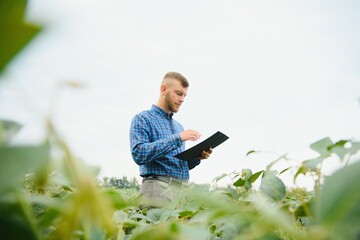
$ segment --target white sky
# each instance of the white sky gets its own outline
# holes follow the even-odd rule
[[[149,108],[157,101],[160,81],[167,71],[178,71],[185,75],[191,83],[185,103],[175,117],[186,128],[196,129],[203,134],[203,139],[219,130],[231,138],[213,152],[212,157],[191,172],[191,181],[198,183],[209,183],[217,176],[250,167],[254,172],[261,170],[279,155],[287,153],[296,161],[274,166],[279,170],[317,155],[307,148],[311,143],[328,136],[335,141],[342,139],[360,139],[360,14],[360,1],[217,1],[213,0],[185,1],[173,1],[157,0],[150,1],[94,0],[31,0],[28,9],[28,18],[44,26],[43,30],[11,64],[0,81],[0,117],[15,119],[25,125],[16,140],[20,142],[33,142],[44,138],[43,120],[50,107],[57,128],[73,149],[74,153],[90,164],[102,167],[100,176],[119,177],[126,176],[139,178],[138,166],[132,161],[129,148],[129,129],[131,118],[138,112]],[[63,89],[57,96],[53,90],[64,80],[80,81],[86,86],[81,90]],[[252,149],[277,153],[244,157]],[[324,167],[329,173],[339,166],[339,160],[335,159]],[[308,184],[306,178],[299,178],[299,186]],[[289,176],[284,178],[287,185],[291,185],[290,176],[294,174],[289,171]]]

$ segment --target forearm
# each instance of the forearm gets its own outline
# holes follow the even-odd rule
[[[164,156],[168,153],[182,146],[183,142],[182,142],[179,134],[174,134],[167,137],[161,139],[157,141],[151,142],[146,139],[134,139],[131,143],[131,150],[134,161],[139,165],[141,165],[160,158]]]

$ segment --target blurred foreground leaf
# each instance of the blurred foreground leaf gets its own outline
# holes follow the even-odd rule
[[[19,123],[9,120],[1,120],[0,118],[0,145],[2,145],[9,144],[9,143],[16,134],[21,129],[21,125]]]
[[[23,178],[25,174],[35,172],[45,165],[49,158],[49,145],[47,143],[37,146],[22,146],[8,147],[0,146],[0,193],[18,186],[20,182]]]
[[[317,214],[316,218],[317,222],[322,224],[329,232],[329,234],[334,234],[334,236],[340,236],[336,239],[359,239],[360,233],[360,183],[359,179],[360,167],[360,162],[357,162],[347,167],[343,168],[332,175],[326,178],[324,185],[321,190],[317,204]]]
[[[135,240],[140,240],[144,239],[151,240],[168,240],[191,239],[209,239],[207,231],[203,226],[196,226],[180,223],[182,222],[171,222],[169,223],[162,223],[153,227],[149,226],[141,231],[136,232],[130,239]]]
[[[24,22],[24,17],[27,0],[1,0],[0,3],[0,69],[0,73],[2,72],[8,63],[40,30],[40,27]]]
[[[39,239],[39,237],[35,230],[34,226],[29,217],[30,210],[28,206],[25,206],[23,201],[19,201],[19,198],[16,197],[10,201],[3,201],[3,199],[0,200],[0,229],[2,236],[6,239],[26,239],[30,240],[35,239]]]

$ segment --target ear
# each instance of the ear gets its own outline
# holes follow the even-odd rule
[[[161,95],[164,95],[166,93],[167,87],[165,84],[161,84],[160,91]]]

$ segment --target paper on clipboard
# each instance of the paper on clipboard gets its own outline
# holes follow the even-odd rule
[[[206,150],[210,148],[214,148],[218,146],[228,139],[229,137],[219,131],[218,131],[211,136],[198,144],[174,156],[174,157],[178,158],[182,160],[189,161],[193,160],[201,156],[202,151]]]

